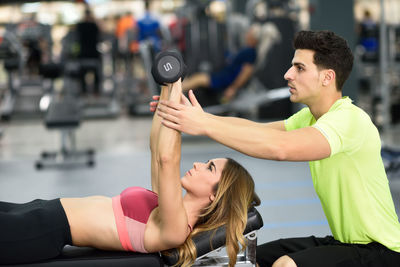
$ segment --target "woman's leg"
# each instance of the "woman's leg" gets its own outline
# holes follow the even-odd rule
[[[19,207],[21,204],[6,202],[4,202],[0,201],[0,212],[8,212]]]
[[[52,258],[58,256],[66,244],[71,244],[71,236],[67,218],[59,200],[58,199],[48,201],[44,200],[37,200],[24,204],[16,204],[19,206],[10,211],[0,211],[0,264],[6,264],[27,263]]]

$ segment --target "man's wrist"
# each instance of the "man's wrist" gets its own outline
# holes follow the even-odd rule
[[[209,122],[211,118],[212,114],[205,112],[204,113],[204,114],[202,122],[200,125],[200,128],[203,129],[203,133],[202,131],[201,135],[209,137],[211,133],[211,128],[212,128]]]

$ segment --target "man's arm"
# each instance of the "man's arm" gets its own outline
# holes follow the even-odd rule
[[[247,126],[233,124],[221,117],[208,114],[206,121],[206,126],[205,135],[220,143],[240,152],[248,155],[254,157],[273,160],[288,161],[308,161],[317,160],[329,157],[330,153],[330,147],[326,138],[316,129],[312,127],[307,127],[291,131],[284,131],[268,126],[277,126],[274,124],[272,125],[257,123],[249,127]]]
[[[209,137],[220,143],[247,155],[254,157],[274,160],[297,161],[306,161],[322,159],[330,156],[330,147],[326,138],[316,129],[312,127],[308,127],[286,132],[283,121],[271,123],[259,123],[240,118],[227,117],[217,116],[204,112],[194,96],[193,92],[189,92],[189,96],[192,106],[185,105],[174,103],[167,101],[161,101],[158,107],[158,113],[163,119],[162,123],[166,126],[192,135],[204,135]]]
[[[245,84],[251,77],[253,73],[254,68],[253,64],[246,63],[248,64],[244,64],[241,70],[235,80],[230,84],[228,88],[225,89],[223,96],[223,101],[229,101],[235,96],[239,89],[241,89]]]

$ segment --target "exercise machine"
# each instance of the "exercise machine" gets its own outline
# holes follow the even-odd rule
[[[246,117],[254,120],[261,119],[276,119],[285,118],[294,113],[298,107],[292,104],[289,99],[290,95],[289,89],[284,78],[285,72],[289,69],[291,59],[283,60],[283,53],[286,57],[291,57],[293,53],[293,49],[290,45],[294,36],[295,24],[289,18],[271,18],[260,24],[261,32],[260,41],[257,48],[257,56],[254,74],[252,78],[243,88],[238,91],[238,95],[229,103],[215,104],[205,107],[205,111],[213,114]]]
[[[149,110],[148,104],[151,100],[153,95],[158,95],[160,91],[159,87],[154,81],[151,77],[151,69],[152,63],[154,56],[154,49],[152,43],[148,41],[144,41],[139,44],[139,50],[138,57],[135,59],[140,60],[141,65],[143,66],[144,76],[143,80],[136,78],[136,80],[131,80],[131,87],[127,89],[126,95],[127,97],[127,107],[130,115],[150,115],[152,114]]]
[[[391,179],[400,178],[400,149],[391,148],[389,147],[383,147],[381,150],[381,154],[385,169],[387,175],[389,179]]]
[[[111,41],[105,38],[97,45],[100,52],[100,58],[78,58],[79,48],[78,36],[75,30],[70,30],[62,40],[62,47],[61,60],[64,64],[64,93],[75,97],[76,101],[78,101],[81,108],[83,118],[113,118],[119,116],[121,108],[118,98],[114,75],[112,70],[106,66],[112,66],[112,46]],[[96,96],[91,94],[81,95],[81,86],[80,79],[82,75],[81,71],[90,70],[97,73],[99,81],[99,94]]]
[[[3,120],[8,120],[10,117],[13,111],[18,91],[16,87],[18,86],[15,81],[16,76],[21,73],[22,67],[22,47],[15,34],[10,31],[5,31],[4,35],[1,37],[0,48],[0,57],[3,61],[3,65],[7,73],[7,87],[8,87],[3,96],[3,98],[0,104],[0,115]]]
[[[4,61],[4,68],[6,69],[8,77],[8,88],[5,93],[0,105],[0,115],[3,120],[7,120],[16,115],[20,117],[39,117],[43,115],[39,105],[40,101],[44,94],[42,79],[38,72],[41,61],[45,54],[51,59],[51,49],[52,43],[50,26],[34,22],[30,23],[21,22],[20,24],[7,24],[0,43],[1,57]],[[39,42],[46,44],[47,49],[40,49]]]

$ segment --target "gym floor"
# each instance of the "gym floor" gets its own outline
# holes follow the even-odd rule
[[[4,134],[0,139],[0,201],[25,202],[38,198],[48,199],[60,197],[79,197],[91,195],[100,195],[113,196],[118,194],[126,187],[135,185],[150,188],[150,166],[149,135],[151,124],[151,117],[130,117],[121,115],[118,119],[94,120],[84,121],[76,133],[78,148],[95,148],[95,159],[96,163],[94,167],[78,166],[64,168],[35,170],[35,162],[43,150],[56,150],[59,146],[59,131],[48,131],[41,120],[15,120],[0,124]],[[318,199],[314,191],[307,162],[279,162],[250,158],[204,137],[196,137],[184,135],[183,140],[181,169],[183,173],[192,167],[192,163],[218,157],[231,157],[242,163],[254,177],[257,191],[262,201],[259,209],[264,221],[264,226],[259,233],[258,242],[262,243],[279,238],[310,235],[323,236],[330,234],[329,228]],[[400,210],[400,179],[393,178],[389,180],[398,215]],[[386,144],[400,144],[400,127],[396,127],[382,137]]]

